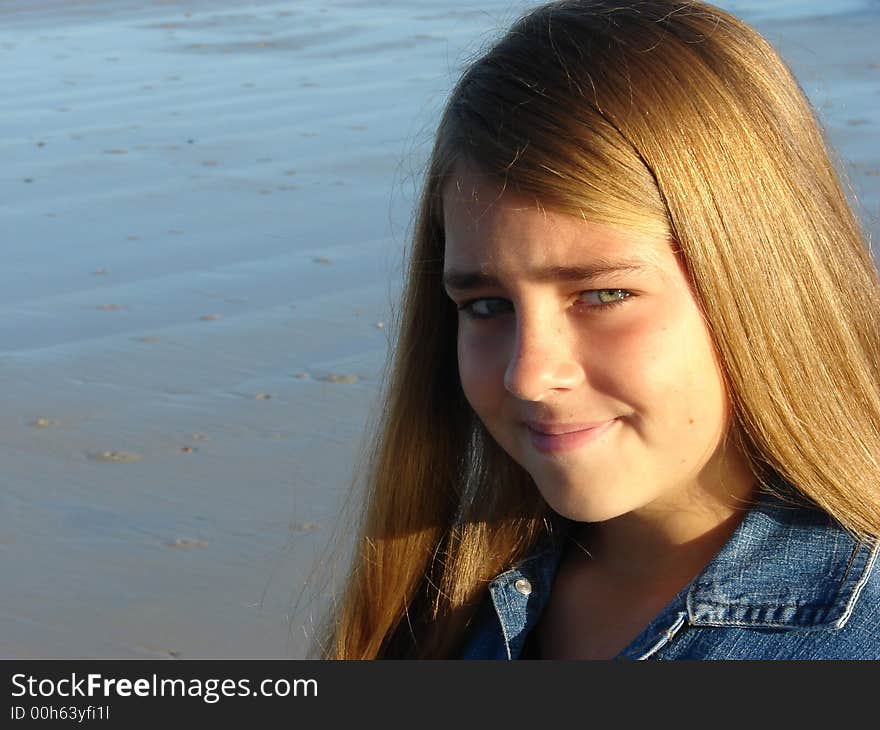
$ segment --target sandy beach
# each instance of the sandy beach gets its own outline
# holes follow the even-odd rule
[[[0,4],[0,80],[6,101],[0,124],[0,237],[4,259],[0,272],[0,451],[3,467],[0,495],[0,656],[8,658],[301,658],[311,631],[309,612],[295,603],[315,561],[332,535],[378,391],[394,318],[410,216],[433,125],[462,65],[533,2],[489,0],[483,2],[198,0],[9,0]],[[859,215],[876,249],[880,225],[880,1],[838,2],[748,0],[718,3],[754,25],[784,54],[817,109],[849,179]]]

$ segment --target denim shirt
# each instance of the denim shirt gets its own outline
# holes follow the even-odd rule
[[[877,541],[857,540],[824,513],[790,505],[769,494],[762,494],[726,543],[703,570],[617,655],[616,659],[742,659],[747,660],[880,659],[880,565]],[[491,581],[488,595],[468,633],[461,659],[520,659],[529,633],[535,627],[548,600],[555,574],[563,553],[562,540],[556,546],[540,549]]]

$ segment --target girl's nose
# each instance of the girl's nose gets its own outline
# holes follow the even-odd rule
[[[539,402],[545,400],[549,395],[565,390],[573,389],[583,381],[584,373],[577,351],[576,342],[570,333],[546,321],[524,322],[518,317],[515,339],[504,377],[505,389],[520,400]]]

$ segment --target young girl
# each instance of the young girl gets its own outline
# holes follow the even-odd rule
[[[331,618],[320,655],[335,658],[545,658],[765,659],[880,658],[880,431],[880,285],[864,238],[847,202],[809,105],[786,66],[758,33],[726,13],[700,2],[565,0],[533,10],[464,73],[445,107],[424,184],[383,418],[369,463],[366,504],[349,578]]]

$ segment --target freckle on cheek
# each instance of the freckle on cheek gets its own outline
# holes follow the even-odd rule
[[[694,424],[694,420],[693,418],[689,418],[688,421],[689,425],[693,425]]]

